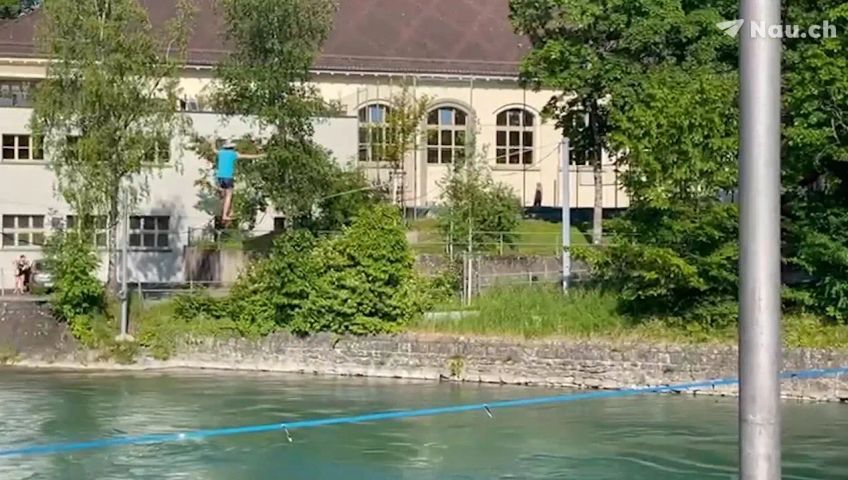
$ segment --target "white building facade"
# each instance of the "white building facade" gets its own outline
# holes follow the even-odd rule
[[[528,40],[513,33],[508,20],[508,0],[341,0],[334,29],[314,67],[313,80],[324,97],[341,105],[345,115],[316,124],[315,140],[331,150],[337,161],[362,168],[371,180],[390,183],[398,176],[399,200],[406,207],[428,208],[440,203],[441,184],[471,137],[495,180],[510,185],[526,207],[539,203],[544,207],[561,207],[559,177],[561,132],[540,113],[555,91],[528,91],[518,83],[519,64],[528,47]],[[45,75],[46,59],[38,57],[33,36],[39,12],[0,24],[0,215],[2,219],[2,242],[0,246],[0,287],[11,288],[13,259],[23,253],[35,259],[40,255],[38,246],[57,220],[72,214],[56,195],[47,152],[34,150],[28,129],[32,85]],[[138,207],[131,225],[131,280],[144,282],[183,281],[182,254],[190,229],[209,224],[209,215],[197,208],[197,191],[194,185],[204,161],[174,138],[171,153],[173,164],[151,175],[148,200]],[[213,86],[213,66],[226,53],[222,39],[222,20],[216,15],[215,0],[199,0],[195,31],[189,43],[188,64],[181,77],[185,113],[191,117],[195,134],[231,138],[249,132],[249,123],[242,121],[223,122],[215,113],[205,112],[204,100]],[[390,99],[405,85],[432,100],[417,143],[397,173],[373,154],[381,140]],[[570,165],[570,203],[573,209],[591,209],[594,204],[594,178],[590,165]],[[605,160],[603,171],[603,207],[614,211],[629,206],[611,161]],[[145,0],[153,24],[168,18],[175,2]],[[257,230],[273,229],[273,214],[259,220]]]

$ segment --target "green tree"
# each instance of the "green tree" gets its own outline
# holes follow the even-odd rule
[[[13,18],[20,14],[21,8],[21,0],[0,0],[0,19],[7,18]]]
[[[449,239],[451,244],[460,248],[494,249],[503,242],[510,245],[514,240],[512,233],[519,223],[521,216],[521,206],[520,201],[510,186],[494,181],[489,170],[484,161],[475,158],[472,153],[452,171],[442,185],[441,206],[445,208],[438,218],[439,227],[443,235]]]
[[[186,118],[178,113],[178,77],[183,61],[191,11],[188,4],[180,2],[176,16],[163,28],[153,29],[146,11],[136,0],[91,1],[52,0],[45,5],[39,34],[44,52],[52,60],[47,67],[46,77],[36,91],[34,110],[31,123],[34,134],[44,140],[49,153],[49,164],[56,176],[58,191],[79,215],[105,215],[109,218],[108,277],[110,288],[117,289],[117,229],[123,192],[129,192],[127,210],[144,193],[147,179],[162,150],[168,149],[173,138],[181,138],[187,128]]]
[[[405,158],[415,147],[416,141],[421,133],[422,123],[427,112],[430,100],[427,96],[418,96],[408,85],[404,84],[399,93],[394,94],[390,99],[386,130],[386,140],[385,147],[378,145],[374,148],[385,148],[384,156],[386,161],[391,162],[393,170],[391,193],[391,203],[398,203],[398,176],[401,172]]]
[[[522,80],[534,88],[550,88],[562,91],[550,99],[543,113],[556,118],[557,126],[571,139],[578,158],[586,156],[593,167],[595,191],[592,242],[601,243],[603,234],[602,159],[604,151],[610,151],[614,157],[619,153],[611,149],[610,135],[612,131],[610,102],[615,100],[618,87],[637,80],[646,72],[662,64],[709,63],[734,54],[735,47],[729,38],[722,39],[714,24],[724,18],[723,14],[731,12],[731,2],[723,1],[690,3],[673,0],[510,0],[511,19],[517,31],[530,37],[533,48],[526,58],[522,68]]]
[[[294,332],[302,334],[326,331],[342,334],[348,333],[361,335],[398,331],[420,311],[423,304],[420,299],[417,281],[413,269],[414,260],[406,238],[406,228],[395,206],[379,205],[362,212],[354,223],[339,236],[325,240],[312,254],[318,277],[312,286],[308,299],[297,313],[292,328]]]
[[[213,94],[213,102],[218,110],[226,114],[250,116],[269,133],[258,145],[265,156],[239,165],[245,187],[253,190],[256,199],[250,203],[260,209],[269,204],[290,219],[308,217],[319,200],[332,192],[332,177],[337,168],[325,150],[312,141],[314,117],[326,114],[329,109],[310,80],[310,68],[332,26],[336,3],[330,0],[222,0],[222,5],[227,24],[226,36],[232,47],[230,53],[217,69],[216,90]]]

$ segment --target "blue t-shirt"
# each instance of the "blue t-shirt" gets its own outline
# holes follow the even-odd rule
[[[227,179],[231,179],[234,177],[235,165],[238,158],[238,153],[232,149],[222,149],[218,151],[217,166],[217,178]]]

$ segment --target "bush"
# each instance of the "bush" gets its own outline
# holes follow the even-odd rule
[[[268,256],[253,263],[241,276],[232,290],[230,297],[230,316],[241,335],[266,335],[279,328],[288,326],[309,296],[316,276],[315,264],[311,255],[318,241],[307,231],[295,231],[286,233],[276,239]]]
[[[315,283],[304,288],[300,293],[308,291],[308,296],[297,311],[291,327],[294,332],[303,334],[326,331],[342,334],[373,334],[398,331],[422,309],[420,298],[416,291],[417,284],[413,270],[414,261],[406,237],[402,219],[395,208],[387,205],[379,205],[362,212],[353,224],[344,230],[341,236],[326,239],[312,252],[311,273],[315,274]]]
[[[72,232],[58,232],[49,239],[45,248],[47,269],[52,272],[54,285],[50,302],[56,316],[60,319],[68,322],[74,335],[85,344],[92,347],[100,342],[95,338],[103,335],[102,329],[94,326],[105,323],[106,300],[105,287],[95,276],[100,263],[90,241],[83,235]]]
[[[640,318],[677,318],[709,327],[723,328],[734,323],[737,317],[738,273],[739,251],[737,241],[738,210],[735,204],[715,204],[697,207],[647,208],[634,207],[621,217],[609,222],[609,229],[612,233],[611,245],[600,249],[590,247],[575,249],[575,256],[590,264],[593,280],[602,288],[616,292],[620,297],[621,312]]]

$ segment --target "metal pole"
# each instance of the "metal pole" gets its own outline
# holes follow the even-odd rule
[[[562,286],[563,292],[568,291],[571,272],[571,261],[570,250],[571,244],[570,229],[571,225],[570,210],[570,189],[569,180],[570,158],[570,138],[564,137],[561,142],[560,169],[560,176],[562,204]]]
[[[128,333],[129,315],[129,307],[128,303],[129,299],[128,284],[128,249],[129,227],[129,209],[128,194],[126,191],[123,196],[124,197],[123,206],[123,215],[121,216],[122,228],[121,249],[122,247],[121,264],[121,319],[119,340],[123,341],[132,340]]]
[[[782,364],[780,340],[780,278],[781,274],[780,231],[780,136],[781,40],[764,35],[754,38],[753,21],[769,26],[780,24],[780,0],[741,0],[741,19],[745,21],[741,30],[740,69],[740,110],[740,326],[739,357],[740,396],[739,400],[740,480],[777,480],[781,479],[780,396],[779,372]]]

